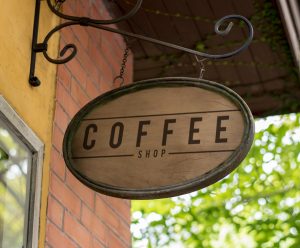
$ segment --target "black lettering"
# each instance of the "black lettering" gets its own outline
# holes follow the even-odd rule
[[[226,131],[226,127],[222,126],[222,121],[225,120],[229,120],[229,116],[219,116],[217,117],[216,134],[215,143],[227,143],[227,138],[221,138],[220,136],[222,131],[224,132]]]
[[[93,148],[95,146],[96,140],[92,139],[88,143],[90,131],[94,132],[93,133],[97,132],[98,129],[96,124],[90,124],[86,127],[84,135],[83,148],[87,150],[89,150]]]
[[[144,157],[149,158],[150,156],[150,150],[146,150],[146,156]]]
[[[189,135],[189,139],[188,144],[200,144],[200,140],[196,140],[194,139],[194,135],[195,133],[199,133],[199,128],[195,128],[195,122],[197,122],[202,121],[202,117],[197,117],[195,118],[191,118],[190,125]]]
[[[139,124],[137,138],[136,147],[140,147],[141,142],[141,138],[142,136],[146,136],[147,134],[147,132],[145,131],[143,131],[143,127],[144,125],[148,125],[150,124],[150,120],[146,120],[148,121],[140,121]]]
[[[153,157],[155,157],[156,158],[158,154],[158,150],[154,150],[153,153]]]
[[[163,148],[161,151],[161,157],[163,157],[163,156],[166,152],[165,148],[164,150]]]
[[[116,122],[112,127],[111,131],[110,142],[110,146],[113,148],[117,148],[121,145],[123,136],[124,126],[122,122]],[[117,126],[119,128],[119,132],[118,139],[116,143],[114,143],[115,134]]]
[[[176,119],[166,119],[164,123],[163,135],[162,142],[162,146],[165,146],[167,141],[167,135],[169,134],[173,134],[173,130],[170,130],[168,129],[169,123],[176,123]]]
[[[142,158],[142,150],[139,150],[138,153],[138,158]]]

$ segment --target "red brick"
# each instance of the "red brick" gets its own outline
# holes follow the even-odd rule
[[[83,226],[69,214],[70,213],[65,212],[64,219],[64,230],[68,236],[72,238],[79,246],[83,248],[87,247],[91,247],[92,243],[92,237],[91,235],[85,227]]]
[[[87,77],[86,72],[87,68],[83,68],[77,59],[78,58],[75,58],[66,64],[68,69],[69,69],[73,76],[74,77],[75,77],[82,87],[83,88],[87,87],[86,86]]]
[[[60,81],[68,91],[70,90],[71,80],[72,77],[70,73],[66,67],[65,65],[58,65],[57,73],[58,77],[58,78]]]
[[[73,32],[74,38],[75,36],[80,43],[83,49],[87,49],[88,48],[89,36],[88,31],[87,33],[86,27],[78,26],[72,26],[71,28]],[[82,52],[84,52],[83,50]]]
[[[63,109],[59,102],[57,102],[55,108],[55,122],[60,129],[64,132],[66,129],[69,123],[69,117]]]
[[[67,1],[65,1],[62,7],[63,11],[61,12],[75,15],[77,15],[80,13],[78,12],[79,13],[74,12],[76,11],[76,5],[73,4],[73,2]]]
[[[105,245],[109,244],[108,243],[108,239],[107,238],[108,234],[108,230],[104,223],[100,221],[94,212],[93,212],[87,207],[83,204],[82,209],[81,216],[81,220],[84,226],[92,232],[96,237],[99,240]]]
[[[101,8],[103,8],[103,6],[100,7],[99,5],[100,1],[97,1],[93,3],[91,7],[91,14],[92,18],[103,19],[101,15]]]
[[[94,238],[92,242],[92,248],[105,248],[105,246],[103,245],[98,241]]]
[[[116,230],[118,229],[120,220],[117,219],[115,214],[109,206],[105,203],[103,199],[97,195],[96,197],[96,201],[95,210],[97,216],[101,218],[104,222],[108,224],[108,225]]]
[[[93,45],[90,45],[89,48],[89,55],[94,62],[98,65],[100,73],[99,75],[102,77],[104,76],[110,79],[111,83],[114,76],[112,69],[102,52],[99,49],[99,48]]]
[[[81,16],[90,16],[90,4],[87,4],[87,1],[82,2],[80,1],[76,1],[75,6],[76,6],[76,10],[79,14],[80,13]]]
[[[75,102],[71,97],[70,95],[62,85],[59,81],[57,84],[57,92],[56,94],[57,100],[60,104],[64,110],[68,115],[71,118],[76,114],[79,109],[78,105]]]
[[[101,80],[100,85],[100,90],[101,94],[102,94],[112,89],[113,83],[113,79],[108,79],[105,77]]]
[[[52,223],[48,221],[47,224],[46,241],[51,247],[58,248],[78,248],[78,246],[71,240],[60,230],[53,224]]]
[[[89,99],[85,93],[85,92],[80,86],[76,79],[72,78],[71,89],[71,94],[73,98],[78,104],[78,105],[82,107],[83,106],[89,101]]]
[[[109,203],[105,203],[105,202],[98,194],[96,197],[96,203],[95,210],[96,214],[103,222],[107,223],[108,226],[117,233],[125,240],[130,240],[130,235],[129,226],[125,224],[122,220],[112,209],[109,205]]]
[[[97,31],[95,28],[89,27],[88,26],[87,31],[88,33],[90,38],[91,44],[94,44],[100,47],[101,47],[102,41],[103,32],[104,34],[106,31],[98,29]],[[90,45],[90,42],[89,43]]]
[[[63,132],[56,126],[58,125],[54,125],[53,136],[53,144],[58,151],[62,151],[63,136]]]
[[[87,51],[88,49],[88,44],[84,49],[83,46],[79,44],[78,47],[79,52],[78,53],[78,59],[81,65],[85,68],[87,77],[86,82],[87,85],[91,80],[94,82],[96,82],[99,78],[99,73],[100,75],[99,69],[95,64],[94,60],[93,62]]]
[[[60,179],[64,180],[65,176],[65,170],[66,166],[64,161],[59,152],[54,148],[52,148],[51,155],[51,168]]]
[[[92,209],[94,209],[95,196],[95,192],[84,185],[77,179],[68,171],[67,170],[66,177],[66,182],[70,189],[77,195],[78,195],[83,202]]]
[[[63,207],[50,195],[49,194],[48,201],[48,210],[47,208],[48,214],[48,218],[55,224],[59,227],[62,228],[63,214]]]
[[[61,146],[63,134],[70,120],[87,101],[119,85],[113,85],[113,80],[119,73],[125,47],[123,39],[120,35],[87,27],[72,26],[61,31],[61,48],[66,44],[75,42],[78,49],[78,55],[67,64],[58,66],[56,102],[51,160],[50,183],[49,187],[47,236],[45,245],[54,248],[64,247],[97,248],[114,248],[131,247],[130,226],[130,202],[97,194],[82,184],[67,170],[61,154]],[[63,7],[66,14],[77,16],[87,15],[93,18],[106,19],[111,19],[110,13],[106,9],[102,0],[92,1],[79,0],[74,4],[66,2]],[[132,64],[134,57],[130,53],[124,75],[125,83],[130,83],[133,72]]]
[[[106,203],[110,205],[119,216],[129,225],[131,221],[131,217],[130,206],[128,203],[130,203],[130,201],[113,197],[101,195],[101,199],[102,197]]]
[[[80,217],[81,206],[81,202],[78,196],[65,185],[55,174],[51,173],[50,176],[50,191],[55,198],[69,211],[71,211],[72,214],[79,219]]]
[[[102,43],[103,45],[102,53],[108,62],[115,76],[118,72],[119,73],[123,58],[123,56],[122,55],[118,56],[117,55],[115,51],[110,47],[110,43],[107,39],[106,37],[103,37]]]
[[[103,4],[103,0],[101,1],[94,1],[96,5],[96,6],[99,10],[100,15],[101,19],[107,20],[112,19],[112,17],[108,11],[107,10],[104,3]]]
[[[113,53],[116,58],[123,58],[124,51],[126,47],[125,43],[124,45],[124,40],[122,36],[121,35],[108,32],[105,33],[105,34],[103,46],[110,44],[109,48]],[[117,40],[116,37],[118,37],[119,35],[120,39],[123,39],[123,43],[120,47],[120,45]],[[114,25],[113,26],[114,28],[118,28]],[[115,57],[111,57],[112,60]],[[104,49],[105,49],[105,47],[101,47]]]
[[[88,85],[87,83],[86,92],[91,99],[93,99],[100,95],[100,90],[97,88],[96,87],[93,83],[89,83]],[[100,82],[99,85],[97,86],[100,86]]]
[[[124,39],[121,35],[114,33],[111,34],[115,37],[114,38],[116,41],[119,47],[123,50],[125,49],[126,45],[124,42]]]
[[[60,30],[61,35],[60,50],[65,46],[65,44],[73,43],[74,41],[74,32],[73,34],[72,29],[68,28],[64,28]]]
[[[122,240],[128,244],[131,242],[131,239],[130,226],[126,225],[122,222],[120,223],[122,223],[118,228],[116,232],[118,235],[118,237],[122,238]]]
[[[116,236],[114,233],[110,232],[108,235],[108,248],[126,248],[131,247],[125,244],[118,238]]]

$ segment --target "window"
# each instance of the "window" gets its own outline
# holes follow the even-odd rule
[[[38,138],[7,103],[0,95],[0,248],[22,248],[37,247],[38,239],[39,215],[40,204],[41,170],[43,150],[43,145]]]

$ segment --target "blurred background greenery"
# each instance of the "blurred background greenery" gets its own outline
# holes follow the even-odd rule
[[[256,133],[254,143],[248,155],[240,166],[228,176],[216,183],[199,191],[177,197],[158,200],[132,201],[132,225],[133,247],[138,248],[162,247],[181,248],[222,247],[249,248],[256,247],[263,248],[288,247],[293,248],[300,247],[300,114],[289,114],[291,115],[275,116],[256,120]]]

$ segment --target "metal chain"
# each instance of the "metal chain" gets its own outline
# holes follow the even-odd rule
[[[124,51],[123,58],[121,66],[119,75],[116,77],[115,77],[113,82],[116,83],[117,80],[120,80],[120,84],[119,85],[120,87],[123,86],[124,82],[124,78],[123,76],[125,72],[127,60],[130,52],[130,48],[128,43],[125,39],[126,47]]]

